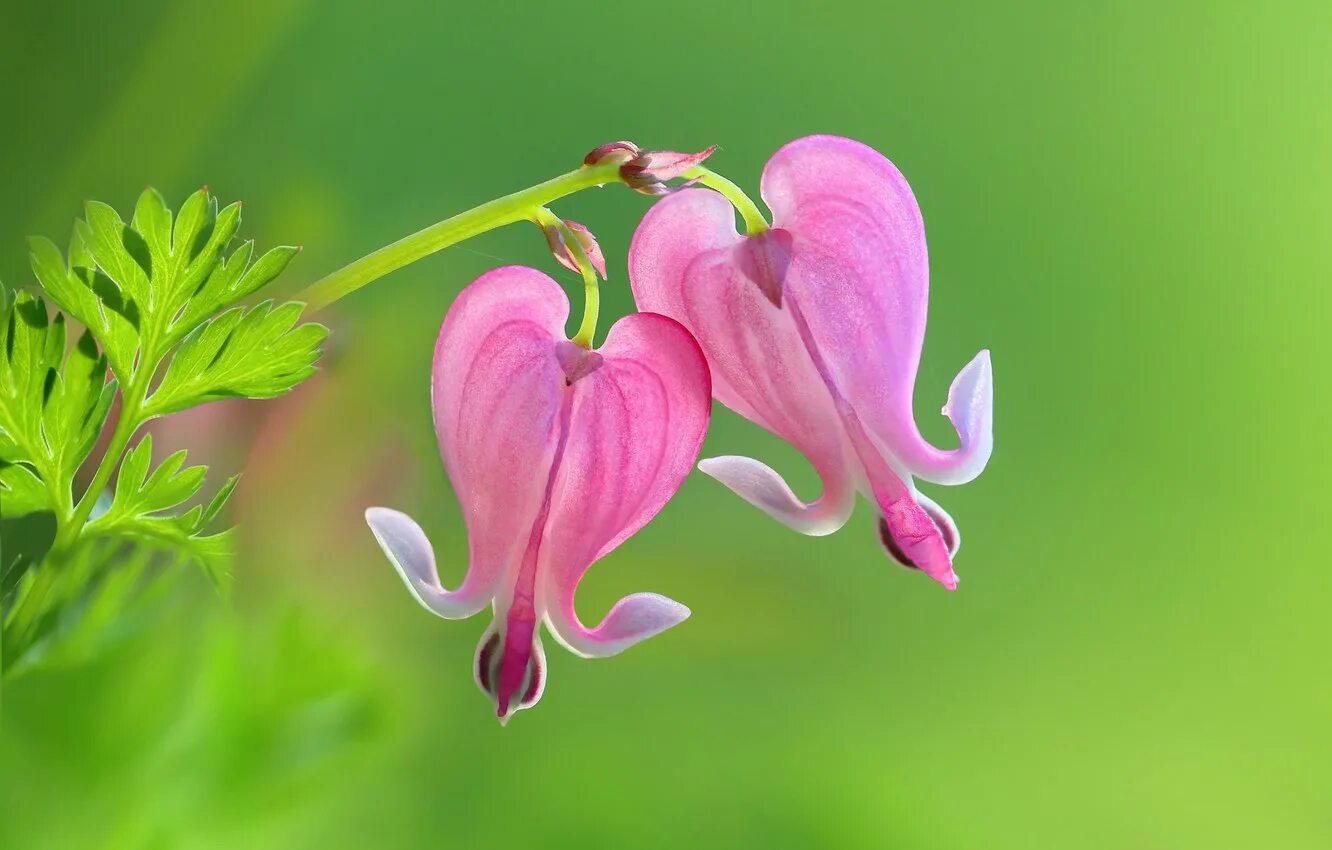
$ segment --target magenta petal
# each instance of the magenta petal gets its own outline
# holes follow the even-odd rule
[[[779,520],[804,533],[825,534],[842,527],[854,507],[855,476],[847,462],[848,449],[836,408],[788,312],[778,307],[783,283],[775,278],[788,261],[781,234],[769,240],[746,239],[736,232],[734,210],[722,196],[709,190],[687,190],[657,203],[640,224],[630,249],[630,281],[639,307],[676,318],[690,330],[707,356],[712,375],[714,396],[722,403],[795,445],[809,460],[823,480],[824,494],[812,504],[800,501],[775,471],[760,463],[739,457],[706,460],[700,468]]]
[[[588,656],[609,656],[688,617],[686,607],[654,594],[636,594],[620,601],[596,629],[583,626],[574,610],[575,588],[591,563],[605,555],[649,521],[678,489],[696,460],[709,417],[709,384],[706,364],[694,340],[677,322],[659,315],[639,314],[623,318],[611,328],[601,349],[602,365],[574,383],[567,435],[550,496],[550,510],[540,556],[543,607],[552,632],[573,651]]]
[[[565,377],[556,355],[556,344],[563,341],[569,303],[561,288],[545,274],[524,267],[505,267],[489,272],[464,289],[449,310],[436,345],[432,387],[435,424],[443,460],[467,521],[470,557],[468,573],[457,595],[478,609],[493,597],[501,577],[523,556],[544,497],[545,484],[557,441],[557,419]]]
[[[919,433],[912,410],[912,399],[925,329],[928,292],[928,262],[923,221],[909,185],[892,163],[873,149],[848,139],[817,135],[787,144],[769,161],[762,178],[762,194],[774,214],[774,224],[793,233],[796,273],[788,276],[787,295],[796,300],[835,385],[856,410],[865,428],[906,471],[937,483],[962,484],[981,472],[991,453],[992,392],[988,353],[982,352],[955,380],[946,410],[961,438],[961,447],[951,451],[934,448]]]

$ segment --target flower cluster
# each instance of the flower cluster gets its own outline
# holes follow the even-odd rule
[[[478,645],[474,673],[502,720],[537,702],[546,682],[538,622],[573,652],[589,657],[609,656],[685,620],[689,609],[654,593],[634,594],[620,601],[597,627],[584,627],[574,609],[575,588],[589,567],[647,523],[676,491],[697,459],[709,419],[709,396],[794,445],[818,471],[824,489],[815,501],[803,501],[771,467],[748,457],[716,457],[699,462],[699,468],[790,528],[812,536],[832,533],[846,524],[858,491],[875,507],[882,546],[893,560],[954,590],[960,534],[949,514],[916,488],[915,478],[942,484],[963,484],[981,473],[992,450],[992,377],[988,351],[982,351],[954,378],[944,410],[961,440],[958,449],[938,449],[921,436],[912,413],[912,399],[925,328],[928,282],[925,234],[919,209],[905,179],[888,159],[862,143],[817,135],[790,143],[773,156],[762,174],[761,193],[773,216],[771,226],[738,234],[730,196],[706,188],[666,187],[666,180],[696,177],[712,148],[694,155],[642,151],[628,142],[610,143],[588,154],[587,166],[617,164],[621,181],[649,194],[665,194],[637,228],[629,254],[629,281],[641,312],[619,320],[595,351],[565,338],[568,302],[559,286],[542,272],[520,267],[498,268],[470,285],[448,311],[436,346],[432,390],[435,423],[445,466],[466,516],[470,546],[469,571],[458,590],[441,587],[430,544],[417,524],[399,511],[371,507],[366,518],[385,552],[420,603],[445,619],[469,617],[490,603],[495,618]],[[576,269],[593,262],[604,278],[605,262],[586,228],[565,222],[546,231],[556,258]]]

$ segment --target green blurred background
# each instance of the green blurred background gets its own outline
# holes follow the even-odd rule
[[[65,236],[85,197],[128,208],[150,182],[176,203],[205,181],[223,200],[245,200],[245,236],[307,248],[285,277],[289,291],[431,221],[571,168],[588,148],[613,138],[684,150],[720,143],[711,165],[754,193],[764,160],[783,142],[814,131],[850,135],[885,151],[909,177],[927,215],[934,287],[917,406],[928,434],[944,442],[948,423],[936,415],[953,373],[982,346],[992,348],[998,379],[997,450],[986,474],[968,487],[930,490],[957,518],[965,539],[954,596],[886,562],[865,507],[833,538],[800,538],[697,474],[651,526],[590,572],[579,606],[590,621],[627,590],[663,591],[694,609],[689,623],[607,662],[584,662],[553,646],[543,703],[501,730],[468,670],[484,618],[447,624],[411,601],[359,519],[365,504],[387,503],[418,516],[433,537],[449,585],[460,577],[466,540],[433,443],[428,406],[428,360],[440,319],[459,287],[502,260],[555,269],[534,228],[512,227],[425,260],[343,301],[325,317],[337,332],[324,374],[284,401],[228,413],[227,435],[258,434],[235,511],[244,533],[233,605],[188,582],[114,643],[79,663],[49,664],[6,689],[0,755],[0,844],[8,848],[576,847],[935,848],[1326,848],[1332,846],[1332,700],[1327,552],[1329,241],[1332,186],[1332,18],[1325,3],[768,3],[574,4],[491,2],[5,3],[0,10],[0,280],[28,283],[24,235]],[[607,319],[631,309],[624,269],[628,238],[650,200],[613,187],[557,205],[595,230],[610,260]],[[750,452],[813,484],[794,452],[719,407],[704,454]],[[219,435],[199,455],[227,455]]]

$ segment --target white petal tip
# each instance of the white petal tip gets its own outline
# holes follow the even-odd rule
[[[848,519],[854,503],[851,492],[826,494],[811,503],[802,502],[778,473],[760,461],[742,456],[720,456],[701,460],[698,465],[699,470],[723,484],[751,504],[783,524],[801,533],[812,536],[823,536],[840,529]]]

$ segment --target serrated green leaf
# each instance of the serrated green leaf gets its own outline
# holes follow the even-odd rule
[[[231,305],[271,283],[301,250],[296,246],[281,246],[271,249],[249,266],[253,250],[253,241],[245,241],[230,256],[217,263],[211,275],[194,293],[178,323],[180,327],[193,328],[220,309]]]
[[[10,513],[46,508],[60,510],[66,509],[72,477],[92,448],[109,411],[114,391],[106,382],[107,363],[86,331],[67,354],[64,315],[48,316],[44,302],[21,290],[11,304],[0,310],[0,462],[6,466],[2,484]],[[41,482],[47,496],[39,502],[31,478]]]
[[[226,397],[268,398],[283,394],[314,373],[320,344],[327,337],[327,329],[314,322],[294,327],[304,307],[295,301],[273,309],[271,302],[264,302],[249,310],[233,309],[204,324],[186,338],[173,358],[161,382],[145,408],[151,415],[161,415]]]
[[[233,237],[240,224],[240,203],[233,203],[214,215],[207,228],[196,237],[202,244],[191,249],[192,255],[189,263],[178,265],[168,288],[167,301],[170,313],[167,338],[169,346],[197,326],[198,319],[214,312],[216,308],[208,306],[206,301],[198,317],[188,309],[189,304],[218,268],[220,256]]]
[[[152,268],[151,254],[142,235],[125,225],[113,208],[100,202],[90,201],[85,206],[85,220],[75,225],[98,266],[125,296],[137,303],[144,315],[152,315],[157,312],[161,302],[160,287],[150,287]]]
[[[301,250],[298,246],[278,246],[268,251],[255,262],[243,276],[233,294],[236,298],[243,297],[267,285],[285,270],[287,266]]]
[[[45,484],[30,467],[25,464],[0,461],[0,518],[8,517],[12,518],[43,510],[49,510],[50,496]]]
[[[90,533],[111,534],[121,538],[147,544],[168,545],[199,565],[218,590],[225,595],[229,589],[231,567],[234,555],[234,530],[230,529],[213,535],[197,536],[192,527],[198,517],[197,516],[133,517],[120,520],[113,529],[104,527],[94,530],[90,525]]]
[[[154,189],[149,186],[140,196],[136,204],[131,226],[141,236],[148,246],[155,268],[166,268],[171,259],[172,231],[172,214],[163,197]]]
[[[202,486],[206,471],[205,466],[196,466],[182,469],[187,454],[183,449],[168,457],[149,475],[152,452],[152,435],[148,434],[128,454],[122,464],[112,503],[107,512],[92,523],[89,528],[116,527],[119,523],[135,518],[157,514],[179,506],[194,496]]]
[[[104,276],[99,281],[97,272],[84,266],[67,267],[57,247],[45,238],[35,237],[29,240],[31,265],[45,292],[61,307],[91,330],[106,353],[112,370],[123,384],[131,376],[139,341],[137,327],[137,307],[124,301],[114,283]],[[86,260],[91,262],[91,256],[71,250],[71,256],[75,261]],[[82,245],[82,239],[76,236],[75,243]]]
[[[298,250],[287,246],[267,252],[252,267],[253,245],[247,242],[226,258],[226,252],[241,223],[241,205],[236,202],[222,209],[205,188],[189,196],[175,217],[159,193],[150,187],[140,195],[128,225],[110,206],[97,202],[86,203],[84,219],[76,222],[66,262],[49,239],[31,240],[32,265],[43,287],[57,304],[92,330],[122,386],[129,383],[136,369],[154,370],[161,357],[212,316],[274,280]]]
[[[0,460],[36,462],[44,453],[40,429],[48,367],[46,362],[48,321],[44,304],[21,290],[0,315]]]
[[[180,210],[173,233],[173,264],[175,272],[180,273],[196,255],[196,247],[200,236],[210,227],[215,214],[216,204],[205,186],[187,198]]]
[[[239,473],[227,480],[214,496],[202,513],[197,525],[196,532],[203,531],[213,523],[219,515],[233,493],[241,477]]]

